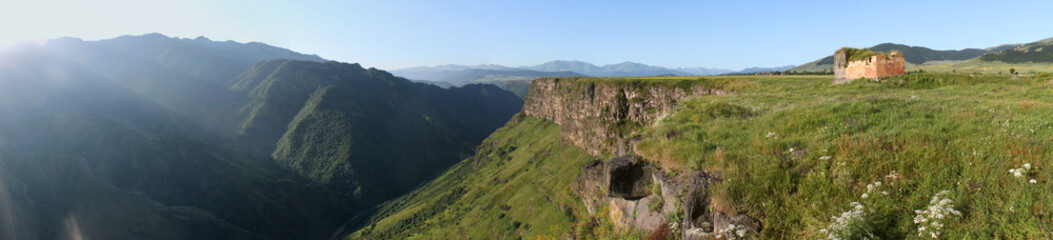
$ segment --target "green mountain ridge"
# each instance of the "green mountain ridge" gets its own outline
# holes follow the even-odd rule
[[[0,237],[7,239],[53,239],[75,237],[95,239],[326,239],[352,216],[410,188],[469,154],[474,146],[520,108],[522,102],[512,94],[492,86],[471,85],[449,89],[414,83],[377,69],[363,69],[357,64],[315,61],[322,59],[256,43],[213,42],[206,39],[179,39],[155,34],[94,41],[66,38],[4,50],[0,57]],[[277,60],[288,57],[301,60]]]
[[[1013,48],[1005,48],[1000,50],[985,54],[978,59],[985,61],[992,62],[994,61],[1008,63],[1013,63],[1017,64],[1022,63],[1048,63],[1053,62],[1053,52],[1047,51],[1049,47],[1053,47],[1053,38],[1050,38],[1026,44],[1019,45]]]
[[[470,85],[445,89],[425,84],[413,83],[376,69],[363,69],[359,65],[330,62],[322,64],[298,61],[275,60],[258,64],[247,72],[232,86],[232,90],[249,93],[250,99],[242,110],[241,138],[265,144],[277,144],[272,156],[281,164],[317,182],[368,196],[391,196],[418,184],[436,171],[452,164],[457,160],[470,155],[472,148],[504,119],[516,112],[521,102],[511,94],[489,85]],[[459,114],[479,109],[501,109],[486,115]],[[377,187],[361,189],[362,185]]]
[[[264,159],[253,158],[224,147],[217,138],[192,121],[172,113],[133,92],[127,91],[73,63],[42,53],[27,53],[18,57],[15,64],[2,64],[0,78],[3,95],[32,100],[32,104],[7,104],[0,110],[0,136],[18,141],[4,141],[0,155],[7,179],[4,183],[8,189],[22,189],[3,193],[12,197],[25,213],[5,223],[18,225],[19,231],[9,233],[21,239],[52,239],[74,231],[85,236],[104,238],[150,238],[157,239],[216,238],[256,239],[264,236],[284,236],[303,235],[294,228],[320,230],[337,227],[332,224],[320,224],[326,221],[337,221],[349,215],[350,201],[341,199],[340,194],[320,187],[307,187],[310,183],[287,173]],[[307,207],[295,210],[282,207],[284,202],[303,202]],[[75,230],[61,225],[65,221],[76,221],[80,225]],[[303,220],[318,219],[319,224],[303,225]],[[269,197],[253,193],[268,188]],[[281,225],[294,226],[288,229],[274,228]],[[273,209],[259,213],[258,208]]]
[[[959,61],[971,59],[978,57],[1000,47],[989,49],[982,49],[968,48],[960,50],[934,50],[929,48],[917,46],[910,46],[901,44],[889,43],[883,43],[867,48],[873,51],[886,52],[895,50],[901,52],[908,63],[913,64],[921,64],[933,61]],[[787,71],[808,71],[812,72],[833,71],[833,56],[831,55],[812,62],[788,69]]]

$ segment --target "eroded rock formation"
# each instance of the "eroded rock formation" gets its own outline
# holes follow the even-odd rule
[[[630,153],[635,141],[626,137],[631,131],[651,124],[674,109],[679,102],[690,97],[728,94],[723,90],[709,88],[694,84],[671,84],[617,79],[600,81],[584,78],[543,78],[534,80],[525,101],[523,114],[554,122],[560,125],[563,141],[586,150],[589,154],[599,157],[610,155],[617,156],[606,162],[596,161],[585,165],[573,189],[583,200],[589,213],[606,215],[617,229],[651,232],[660,227],[671,227],[685,239],[712,239],[719,235],[754,236],[761,230],[760,223],[749,216],[723,211],[713,205],[713,199],[709,194],[709,187],[721,181],[719,176],[699,171],[688,172],[674,175],[638,156]]]
[[[742,214],[726,213],[713,206],[708,188],[722,180],[717,176],[700,171],[695,171],[674,176],[648,163],[639,156],[627,155],[614,158],[606,163],[598,161],[585,165],[573,190],[582,197],[590,214],[606,214],[617,229],[633,229],[650,233],[661,226],[674,226],[683,239],[710,239],[720,235],[733,234],[737,237],[754,236],[761,230],[760,223],[751,217]]]
[[[561,126],[564,141],[584,149],[591,155],[598,156],[605,154],[623,155],[627,153],[627,149],[631,149],[629,140],[625,138],[626,130],[643,125],[651,124],[660,117],[670,112],[684,98],[704,95],[725,94],[724,90],[707,88],[703,86],[679,87],[660,84],[645,84],[614,81],[584,81],[578,78],[542,78],[534,80],[525,100],[523,114],[555,122]]]

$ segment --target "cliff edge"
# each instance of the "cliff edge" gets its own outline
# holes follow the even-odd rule
[[[634,142],[628,137],[631,132],[639,127],[649,125],[671,112],[680,101],[686,98],[707,95],[724,95],[728,92],[703,79],[654,80],[650,79],[610,79],[578,78],[543,78],[535,79],[529,90],[522,110],[524,114],[554,122],[562,127],[561,135],[564,142],[577,146],[594,156],[627,154]]]

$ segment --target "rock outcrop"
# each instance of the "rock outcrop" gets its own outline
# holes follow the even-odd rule
[[[533,81],[524,103],[523,114],[555,122],[562,127],[561,135],[564,141],[584,149],[590,154],[596,156],[607,154],[619,155],[626,154],[632,143],[626,136],[631,130],[644,125],[649,125],[662,116],[667,114],[682,100],[689,97],[726,94],[725,90],[708,88],[700,85],[688,86],[674,86],[670,84],[662,84],[612,80],[613,81],[592,81],[582,78],[540,78]]]
[[[738,238],[756,235],[761,229],[760,223],[751,217],[741,214],[726,213],[713,206],[708,189],[711,185],[721,181],[720,177],[700,171],[695,171],[674,176],[648,163],[638,156],[628,155],[615,158],[605,163],[597,161],[584,166],[573,191],[582,197],[590,214],[606,214],[617,229],[633,229],[650,233],[661,226],[677,226],[672,230],[678,230],[683,239],[709,239],[722,235],[733,235]],[[606,209],[607,212],[597,212]]]
[[[673,111],[677,104],[685,98],[709,95],[725,95],[728,91],[707,87],[699,82],[658,82],[651,80],[568,78],[540,78],[533,81],[524,103],[523,114],[558,123],[563,142],[580,147],[593,156],[617,156],[606,162],[596,161],[582,166],[582,172],[572,190],[581,197],[590,215],[605,214],[617,229],[652,232],[661,227],[669,227],[685,239],[707,239],[730,234],[739,237],[756,235],[761,229],[760,223],[746,215],[723,212],[711,204],[712,200],[708,188],[720,181],[720,177],[700,171],[671,175],[659,166],[653,165],[639,156],[630,153],[636,140],[627,138],[632,131],[651,124]]]

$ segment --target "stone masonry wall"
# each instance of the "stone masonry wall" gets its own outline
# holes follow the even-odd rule
[[[845,52],[841,51],[837,51],[834,55],[834,70],[835,80],[844,80],[846,75],[845,71],[845,67],[847,64],[847,57]]]
[[[845,76],[846,79],[851,79],[866,78],[876,80],[887,77],[901,75],[905,74],[905,63],[903,55],[893,55],[887,58],[882,56],[872,56],[870,59],[850,62],[847,66]]]
[[[879,56],[873,56],[868,59],[848,62],[846,54],[841,51],[835,53],[834,69],[835,77],[834,84],[844,83],[859,78],[867,78],[873,80],[879,80],[883,78],[905,74],[905,60],[903,56],[899,54],[893,53],[889,57]]]

